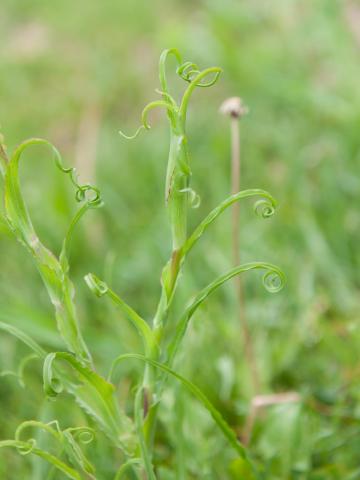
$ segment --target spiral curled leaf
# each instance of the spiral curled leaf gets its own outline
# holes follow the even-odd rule
[[[207,298],[212,293],[229,280],[235,276],[251,270],[266,270],[263,279],[264,286],[269,292],[274,293],[279,291],[283,288],[285,281],[285,275],[278,267],[272,264],[264,262],[250,262],[231,269],[227,272],[216,279],[199,292],[189,304],[179,321],[176,327],[176,333],[168,348],[168,357],[167,364],[171,366],[181,343],[187,330],[189,322],[197,309]]]
[[[24,456],[31,454],[37,447],[37,443],[35,439],[31,438],[24,442],[19,442],[19,446],[17,448],[18,453]]]
[[[81,202],[85,200],[93,207],[97,207],[101,205],[101,198],[100,191],[94,186],[87,184],[83,185],[79,184],[77,172],[75,167],[64,167],[62,156],[57,148],[47,140],[40,138],[32,138],[21,143],[14,152],[10,160],[11,161],[18,163],[23,152],[29,147],[37,145],[42,145],[50,148],[56,165],[60,171],[68,175],[72,183],[76,188],[75,197],[78,202]],[[95,193],[94,197],[87,201],[86,192],[91,191]]]
[[[79,467],[92,478],[94,478],[95,468],[86,457],[81,448],[77,440],[82,433],[91,434],[91,441],[94,437],[94,430],[87,427],[81,427],[69,428],[65,430],[61,430],[58,421],[55,420],[48,423],[33,420],[23,422],[17,429],[15,433],[15,440],[29,445],[29,447],[24,448],[20,447],[22,454],[29,454],[38,446],[35,438],[29,438],[23,441],[22,438],[24,430],[31,428],[36,428],[47,432],[56,442],[59,447],[64,450],[70,461],[73,465]]]
[[[109,288],[106,283],[102,281],[95,275],[91,273],[88,273],[84,278],[85,281],[88,287],[91,291],[93,293],[98,297],[102,297],[104,295],[108,292]]]
[[[194,76],[190,82],[183,96],[179,110],[180,115],[184,124],[185,124],[188,105],[192,94],[195,88],[199,86],[208,87],[214,85],[218,80],[223,70],[219,67],[211,67],[201,71]],[[207,83],[202,81],[208,76],[213,75],[212,79]]]
[[[239,200],[251,197],[262,197],[256,204],[262,205],[262,212],[266,213],[261,217],[266,218],[272,215],[275,211],[277,204],[276,200],[267,191],[259,189],[246,189],[230,196],[223,201],[209,213],[199,225],[195,229],[189,237],[183,247],[182,251],[183,257],[190,251],[210,225],[229,207]],[[259,213],[260,209],[255,211]]]
[[[278,269],[274,270],[270,269],[263,275],[263,284],[266,290],[271,293],[276,293],[282,290],[284,286],[285,282],[285,277],[282,271]]]
[[[56,353],[51,353],[46,356],[43,367],[44,391],[47,396],[51,398],[57,397],[63,390],[63,385],[60,379],[54,376],[53,363],[56,357]]]
[[[32,452],[37,446],[37,442],[35,438],[28,438],[24,441],[22,438],[24,430],[31,428],[37,428],[47,432],[50,435],[58,442],[61,443],[61,431],[58,422],[54,421],[47,423],[39,422],[41,421],[30,420],[22,423],[18,426],[15,432],[15,441],[22,442],[31,445],[30,449],[25,449],[25,452],[20,452],[23,454],[28,454]],[[55,425],[55,429],[51,426]]]
[[[126,139],[129,140],[135,139],[143,129],[150,130],[151,126],[148,121],[148,116],[151,111],[156,108],[165,108],[169,112],[177,113],[176,107],[171,103],[167,101],[161,100],[153,101],[146,105],[142,112],[141,118],[142,124],[136,131],[133,135],[130,136],[125,134],[120,130],[118,133]]]
[[[199,76],[202,72],[196,64],[188,61],[189,62],[185,62],[177,68],[177,74],[184,80],[190,84],[195,78]],[[202,79],[196,83],[196,87],[209,87],[215,84],[217,81],[221,72],[222,71],[216,71],[213,77],[210,81],[206,82],[202,81]]]
[[[261,199],[256,202],[254,206],[254,210],[257,215],[262,217],[263,218],[269,218],[274,215],[275,211],[275,204],[267,199]]]
[[[80,442],[85,445],[89,444],[94,441],[95,437],[95,431],[93,428],[87,427],[72,427],[67,429],[73,436],[76,439]]]

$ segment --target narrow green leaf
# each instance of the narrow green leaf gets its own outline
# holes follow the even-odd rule
[[[22,441],[21,437],[24,431],[30,428],[37,428],[42,430],[51,435],[66,454],[73,465],[80,467],[89,478],[95,479],[94,475],[95,471],[93,466],[86,457],[76,439],[77,436],[82,443],[87,443],[94,438],[93,430],[86,427],[81,427],[69,428],[63,431],[60,428],[59,424],[56,420],[46,423],[32,420],[23,422],[17,429],[15,433],[15,440]],[[30,438],[25,441],[35,447],[37,443],[35,438]],[[91,438],[87,437],[84,442],[81,436],[85,433],[89,434],[91,431]]]
[[[215,84],[223,70],[219,67],[210,67],[200,72],[192,79],[183,96],[181,103],[179,112],[183,123],[185,126],[188,104],[191,96],[195,88],[199,86],[200,82],[209,75],[213,74],[213,78],[210,82],[201,84],[201,86],[210,86]]]
[[[182,251],[183,257],[190,251],[206,230],[224,211],[236,202],[242,199],[252,197],[262,197],[255,205],[255,211],[264,218],[268,218],[274,214],[277,204],[276,200],[265,190],[257,189],[247,189],[230,196],[223,201],[209,213],[201,223],[197,226],[184,245]]]
[[[144,411],[143,404],[144,406],[143,389],[141,385],[137,390],[135,397],[134,407],[135,415],[135,422],[136,428],[141,454],[143,461],[147,480],[157,480],[154,472],[154,468],[152,464],[151,457],[145,438],[144,431]]]
[[[96,207],[102,204],[98,190],[89,185],[80,185],[77,180],[75,168],[64,168],[60,154],[54,146],[46,140],[35,138],[22,143],[14,152],[6,168],[5,177],[5,212],[7,221],[16,238],[27,248],[34,260],[45,285],[55,310],[58,328],[69,349],[77,355],[83,362],[91,363],[91,357],[80,331],[74,303],[74,288],[68,276],[68,264],[66,253],[73,229],[78,220],[88,208]],[[21,191],[19,176],[19,165],[22,154],[27,148],[36,145],[46,146],[51,149],[57,166],[62,172],[69,175],[71,181],[76,189],[76,200],[85,203],[72,222],[63,244],[60,260],[48,249],[42,244],[35,231]],[[89,197],[89,190],[93,195]]]
[[[274,293],[280,291],[283,287],[285,281],[285,277],[282,271],[277,266],[264,262],[252,262],[241,265],[230,270],[216,279],[199,292],[191,302],[185,311],[176,327],[176,332],[174,338],[170,343],[168,349],[168,359],[167,364],[172,365],[175,356],[182,340],[185,334],[190,320],[198,307],[205,301],[208,296],[227,281],[235,276],[247,271],[259,269],[266,271],[263,277],[263,284],[268,291]]]
[[[6,323],[0,321],[0,329],[13,336],[20,340],[36,353],[40,358],[44,359],[47,353],[44,349],[37,344],[33,339],[16,327]]]
[[[119,307],[136,329],[141,337],[143,342],[145,352],[149,356],[156,348],[156,342],[152,331],[148,323],[131,307],[118,296],[114,291],[109,288],[105,282],[99,279],[96,275],[90,273],[85,276],[85,281],[92,292],[99,297],[106,295],[111,299],[113,303]]]
[[[162,52],[160,56],[159,63],[159,77],[161,88],[163,92],[168,93],[168,88],[166,76],[166,62],[169,55],[173,55],[179,65],[181,64],[182,60],[181,61],[181,56],[179,52],[176,48],[170,48],[172,49],[167,49]]]
[[[85,455],[80,446],[73,436],[69,430],[62,431],[62,440],[64,447],[65,452],[72,464],[79,466],[84,473],[86,473],[89,478],[96,480],[95,473],[95,468]]]
[[[143,355],[130,353],[121,355],[114,360],[111,369],[110,378],[111,378],[117,365],[121,362],[130,359],[137,359],[149,364],[159,369],[178,380],[198,399],[209,412],[216,423],[235,451],[244,459],[248,459],[247,451],[237,438],[234,432],[216,408],[197,386],[170,368],[166,365],[145,357]]]
[[[142,463],[143,463],[141,458],[134,458],[127,460],[118,470],[114,478],[114,480],[121,480],[128,469],[135,465],[142,465]],[[137,478],[139,478],[137,474]]]
[[[12,447],[17,449],[21,453],[26,455],[31,453],[38,456],[42,458],[51,464],[56,468],[63,473],[69,478],[73,480],[82,480],[81,476],[77,471],[66,464],[53,455],[46,451],[39,448],[35,447],[30,443],[14,440],[5,440],[0,442],[0,448],[8,447]]]
[[[98,425],[113,442],[116,446],[131,454],[137,444],[133,433],[134,429],[131,419],[124,412],[120,411],[115,393],[115,387],[104,379],[91,369],[79,362],[74,355],[67,352],[54,352],[47,355],[44,362],[43,374],[44,382],[44,389],[46,394],[51,397],[55,397],[64,389],[74,396],[77,402],[82,409],[95,420]],[[70,373],[67,367],[71,367],[73,373]],[[56,369],[54,364],[57,360]]]

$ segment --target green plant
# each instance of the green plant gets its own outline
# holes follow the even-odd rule
[[[27,335],[9,324],[0,323],[0,329],[13,335],[26,344],[43,363],[43,382],[46,395],[54,399],[64,390],[70,394],[91,419],[91,426],[69,428],[62,430],[56,420],[49,423],[30,421],[22,423],[16,431],[14,440],[0,441],[0,447],[14,447],[23,455],[33,454],[43,458],[71,479],[96,478],[95,469],[81,447],[81,442],[90,442],[99,429],[104,432],[112,446],[123,453],[123,461],[114,478],[119,479],[127,472],[131,478],[141,478],[143,472],[151,480],[157,478],[152,460],[156,437],[157,417],[162,395],[168,377],[174,378],[201,402],[211,415],[237,456],[241,457],[249,479],[257,476],[256,468],[248,453],[221,414],[198,387],[173,370],[174,361],[191,319],[198,308],[208,296],[233,277],[250,270],[264,270],[263,283],[270,292],[278,292],[284,284],[284,275],[278,267],[265,262],[247,263],[233,268],[210,283],[191,299],[170,333],[165,329],[179,282],[181,271],[188,254],[211,224],[230,206],[244,198],[258,198],[254,210],[265,218],[272,217],[276,207],[276,200],[264,190],[252,189],[233,194],[210,212],[192,233],[188,234],[188,217],[190,208],[198,205],[199,197],[190,187],[191,173],[186,130],[186,116],[190,98],[196,87],[209,87],[215,84],[221,73],[221,68],[214,67],[199,71],[197,66],[190,62],[183,63],[177,49],[162,52],[159,68],[162,99],[147,104],[142,114],[142,125],[135,135],[143,128],[149,129],[148,114],[153,108],[165,108],[170,126],[170,148],[166,176],[165,197],[172,237],[172,254],[161,274],[161,295],[153,321],[149,323],[124,301],[103,281],[91,273],[85,276],[85,281],[92,292],[99,297],[107,297],[119,307],[137,330],[143,341],[143,354],[135,353],[122,354],[114,360],[108,380],[98,374],[91,355],[80,331],[74,299],[74,287],[69,276],[69,247],[75,226],[87,210],[102,206],[99,189],[87,184],[83,185],[78,182],[75,169],[65,167],[57,149],[46,140],[32,139],[22,143],[9,157],[2,140],[0,149],[1,171],[4,180],[5,220],[10,230],[32,257],[43,281],[54,309],[59,332],[67,347],[67,351],[48,352]],[[46,146],[51,149],[57,167],[70,178],[76,192],[76,199],[81,205],[70,225],[58,256],[54,255],[40,240],[34,228],[22,194],[19,179],[19,163],[25,150],[34,145]],[[119,405],[113,378],[118,363],[135,359],[144,363],[143,376],[135,391],[132,415],[128,415]],[[166,60],[169,55],[174,56],[178,64],[177,73],[188,85],[179,105],[169,92],[166,76]],[[35,439],[23,439],[23,430],[36,427],[49,434],[58,447],[58,455],[53,454],[39,447]]]

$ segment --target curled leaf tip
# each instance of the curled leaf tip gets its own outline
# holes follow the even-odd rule
[[[23,456],[31,454],[37,446],[36,440],[32,438],[31,438],[23,445],[18,444],[20,445],[17,448],[18,453]]]
[[[108,287],[106,283],[102,281],[95,275],[91,273],[88,273],[84,278],[84,279],[86,283],[89,288],[96,296],[101,297],[107,293],[108,291]]]
[[[191,208],[195,209],[199,207],[201,203],[201,199],[200,195],[191,188],[187,187],[189,188],[185,188],[178,191],[181,193],[187,193],[189,196],[189,203]]]
[[[285,275],[280,269],[276,268],[272,267],[274,268],[270,268],[264,273],[263,278],[263,283],[266,290],[271,293],[276,293],[282,290],[285,284]]]
[[[261,199],[256,202],[254,206],[254,210],[256,214],[257,215],[263,218],[269,218],[274,215],[276,207],[277,206],[275,200],[265,199]]]
[[[177,68],[176,73],[184,80],[189,83],[193,82],[199,76],[201,77],[203,72],[199,68],[195,63],[189,62],[185,62]],[[210,87],[216,83],[223,70],[219,67],[215,67],[211,70],[214,74],[213,78],[207,82],[203,81],[203,78],[199,78],[199,81],[196,81],[195,85],[199,87]]]
[[[92,185],[87,184],[85,185],[80,185],[76,192],[76,201],[81,202],[86,201],[87,205],[92,208],[102,207],[103,203],[99,189]]]
[[[73,436],[75,438],[79,440],[83,445],[90,444],[95,438],[95,431],[93,428],[87,427],[74,427],[72,428],[68,428],[67,431],[69,431]]]
[[[150,129],[150,126],[140,125],[142,126],[139,126],[135,133],[132,135],[128,135],[123,132],[120,129],[118,133],[124,138],[128,140],[132,140],[138,137],[138,136],[143,129]]]
[[[48,398],[53,399],[63,391],[63,385],[59,379],[59,378],[55,377],[53,373],[53,363],[57,354],[51,353],[46,356],[44,361],[43,370],[43,386],[45,394]]]

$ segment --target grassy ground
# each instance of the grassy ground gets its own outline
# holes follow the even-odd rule
[[[281,204],[274,218],[264,222],[253,215],[251,203],[241,205],[241,261],[264,260],[279,264],[288,277],[286,288],[276,296],[264,292],[255,273],[244,280],[246,313],[253,338],[263,394],[290,391],[299,392],[301,403],[270,406],[256,420],[249,448],[263,466],[265,479],[357,480],[360,476],[359,344],[360,190],[360,93],[359,88],[360,10],[354,1],[317,0],[260,2],[155,0],[87,1],[2,0],[0,8],[0,123],[10,149],[26,137],[42,136],[56,144],[69,164],[76,164],[83,181],[95,181],[105,198],[105,208],[90,213],[79,228],[72,250],[72,267],[84,333],[104,373],[116,353],[141,350],[136,336],[115,309],[91,297],[81,278],[90,270],[104,276],[149,320],[156,306],[161,268],[170,253],[169,235],[163,203],[163,186],[169,134],[162,114],[152,116],[153,129],[129,144],[116,133],[120,129],[131,132],[138,126],[140,111],[147,101],[156,98],[158,57],[162,49],[176,45],[185,58],[204,66],[219,65],[225,70],[221,80],[212,90],[197,92],[189,114],[189,131],[193,170],[193,185],[203,199],[200,207],[192,213],[193,226],[230,191],[228,121],[217,112],[220,104],[228,96],[241,95],[251,111],[241,122],[243,166],[242,188],[263,188],[274,194]],[[196,316],[176,369],[198,384],[239,432],[243,430],[253,392],[243,351],[233,288],[221,290]],[[180,389],[167,391],[161,413],[161,424],[156,453],[160,479],[177,479],[182,466],[188,479],[241,479],[241,470],[202,407]],[[20,327],[51,348],[63,349],[55,330],[52,311],[31,261],[2,226],[0,233],[0,319]],[[40,149],[23,165],[22,178],[36,226],[45,242],[57,251],[74,206],[71,194]],[[0,437],[11,438],[18,423],[29,418],[60,418],[62,424],[85,422],[80,411],[69,411],[65,399],[50,405],[42,397],[40,366],[34,362],[26,371],[27,390],[21,389],[13,377],[0,378]],[[231,266],[231,214],[222,217],[192,255],[185,272],[182,293],[184,299]],[[0,452],[0,478],[46,478],[44,467],[10,452]],[[16,342],[0,334],[0,369],[13,369],[26,352]],[[99,439],[91,454],[103,479],[113,478],[116,465],[106,459],[114,458]],[[125,366],[121,385],[124,403],[137,366]]]

